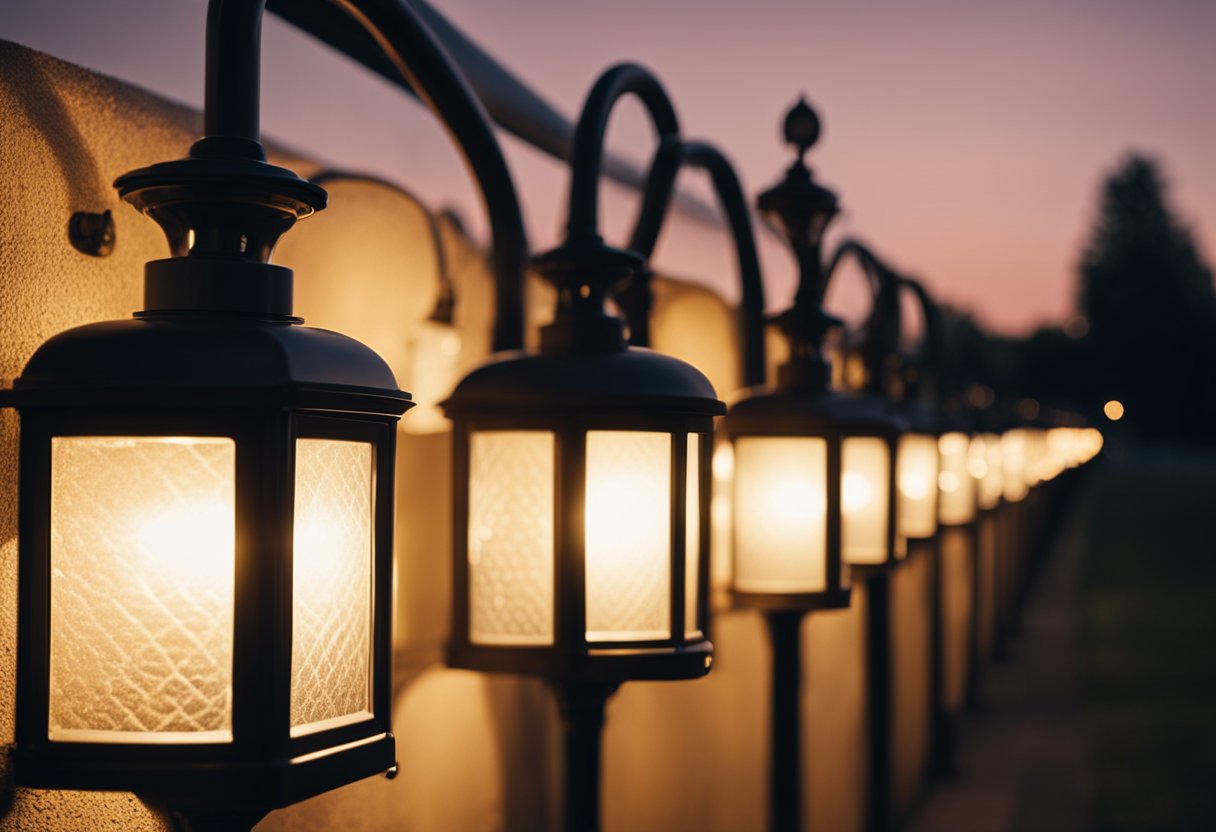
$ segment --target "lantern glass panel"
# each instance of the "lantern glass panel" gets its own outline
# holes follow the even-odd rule
[[[1002,476],[1002,464],[1000,438],[994,434],[985,434],[972,440],[971,459],[972,474],[977,477],[977,503],[980,509],[989,510],[995,508],[999,503],[1003,491]]]
[[[923,434],[907,434],[900,439],[897,455],[897,518],[899,536],[907,538],[929,538],[936,532],[937,514],[938,447],[935,436]]]
[[[939,475],[940,496],[939,517],[942,523],[952,525],[967,523],[975,519],[976,503],[976,489],[975,480],[969,468],[970,438],[960,431],[943,434],[939,441],[941,460],[941,471]]]
[[[884,563],[889,556],[888,543],[890,463],[887,441],[877,437],[850,437],[843,440],[842,450],[841,508],[842,512],[842,556],[846,562],[858,564]]]
[[[51,585],[49,739],[53,741],[174,744],[231,742],[235,571],[235,441],[226,437],[160,437],[82,436],[51,439]]]
[[[672,471],[672,435],[667,433],[636,431],[589,431],[586,435],[585,534],[586,637],[588,642],[667,639],[671,637]]]
[[[478,431],[471,435],[470,457],[468,537],[470,641],[479,644],[516,645],[551,645],[554,641],[554,595],[555,435],[547,431]]]
[[[687,439],[686,487],[685,576],[685,631],[687,638],[701,635],[697,617],[701,535],[700,484],[701,434],[689,434]]]
[[[735,586],[739,591],[772,593],[819,592],[827,589],[826,534],[827,441],[818,437],[740,437],[735,444],[735,537],[736,541]]]
[[[1010,502],[1019,502],[1027,496],[1028,490],[1025,471],[1026,465],[1025,433],[1020,429],[1012,429],[1002,434],[1000,441],[1003,475],[1003,497]]]
[[[372,604],[374,453],[372,443],[326,439],[297,439],[293,550],[292,658],[291,673],[291,735],[298,736],[371,717]]]

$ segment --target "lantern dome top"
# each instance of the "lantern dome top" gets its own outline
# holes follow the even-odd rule
[[[641,348],[632,347],[621,351],[584,354],[541,354],[509,353],[485,363],[464,378],[443,405],[449,416],[463,415],[475,411],[495,412],[521,410],[535,413],[537,409],[591,411],[680,412],[699,415],[720,415],[726,411],[708,379],[692,365],[672,357]]]
[[[12,395],[17,404],[101,403],[109,394],[121,398],[117,401],[134,403],[144,391],[157,400],[180,404],[193,391],[208,398],[208,404],[238,404],[266,398],[258,395],[285,396],[303,391],[355,394],[370,397],[365,410],[399,415],[412,405],[410,395],[398,389],[392,370],[376,353],[358,341],[332,331],[300,326],[294,321],[266,321],[247,316],[179,315],[151,315],[142,318],[87,324],[51,337],[36,351],[15,383]]]
[[[808,430],[889,434],[899,434],[907,431],[909,425],[893,411],[889,402],[877,398],[850,396],[835,392],[823,393],[810,393],[795,390],[766,390],[749,396],[732,405],[727,420],[727,430],[738,433],[775,431],[796,433]]]

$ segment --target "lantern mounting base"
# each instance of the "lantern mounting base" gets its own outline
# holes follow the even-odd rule
[[[174,832],[249,832],[267,813],[260,812],[233,814],[218,814],[207,812],[193,812],[171,811]]]
[[[564,764],[564,787],[563,828],[568,832],[596,832],[599,828],[599,791],[602,731],[607,700],[618,689],[618,684],[602,682],[555,682],[551,683],[556,697],[563,728]]]
[[[678,647],[612,646],[597,647],[587,646],[583,650],[569,651],[547,646],[523,647],[462,643],[456,639],[448,647],[447,660],[448,666],[480,671],[541,676],[550,680],[554,685],[605,684],[616,685],[628,680],[669,681],[700,678],[708,673],[712,664],[713,645],[704,638]]]

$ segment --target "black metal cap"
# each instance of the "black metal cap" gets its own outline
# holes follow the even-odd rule
[[[557,289],[557,306],[554,321],[541,329],[541,351],[550,354],[610,352],[624,350],[626,346],[623,321],[607,312],[604,304],[619,285],[628,280],[644,268],[646,260],[634,252],[609,246],[596,237],[569,240],[558,248],[532,258],[533,268]]]
[[[908,424],[893,411],[889,402],[878,398],[849,396],[834,392],[819,394],[781,390],[761,390],[732,404],[724,424],[725,429],[733,435],[767,434],[774,435],[850,435],[857,434],[895,437],[908,431]]]
[[[247,140],[210,136],[195,143],[188,158],[160,163],[123,174],[114,182],[120,196],[160,225],[168,240],[172,257],[149,269],[146,286],[147,310],[246,312],[281,317],[291,316],[291,272],[268,266],[277,240],[300,219],[326,207],[327,197],[324,189],[296,176],[292,171],[266,163],[259,143]],[[244,266],[242,279],[221,284],[225,276],[231,277],[230,265]]]
[[[480,414],[562,412],[643,413],[667,412],[714,416],[725,413],[725,405],[719,401],[710,382],[699,370],[684,361],[646,349],[631,347],[619,351],[588,354],[543,354],[507,353],[476,368],[463,379],[442,405],[450,418]]]
[[[194,314],[150,317],[83,325],[56,335],[37,349],[7,397],[17,406],[138,405],[258,406],[275,403],[306,408],[399,415],[413,405],[409,394],[398,389],[391,369],[374,351],[357,341],[331,331],[240,316],[225,317]]]

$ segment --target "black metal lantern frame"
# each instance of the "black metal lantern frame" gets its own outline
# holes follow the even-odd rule
[[[608,118],[615,103],[626,94],[638,97],[654,120],[663,147],[679,143],[678,122],[669,98],[653,75],[635,64],[611,67],[596,82],[583,109],[574,139],[567,242],[534,260],[535,269],[558,289],[555,320],[542,329],[540,354],[507,353],[477,369],[459,383],[444,406],[454,431],[454,599],[449,664],[483,671],[539,674],[548,680],[556,692],[565,730],[565,829],[587,832],[598,828],[600,735],[606,701],[620,683],[635,679],[691,679],[708,673],[713,659],[707,620],[710,471],[714,418],[726,410],[703,373],[677,359],[627,345],[623,322],[605,311],[616,287],[638,276],[645,264],[638,254],[605,245],[598,233],[598,183]],[[494,465],[479,466],[479,444],[513,438],[532,449]],[[647,482],[606,484],[596,437],[604,438],[605,458],[634,473],[645,467]],[[611,614],[593,624],[593,606],[603,602],[607,575],[597,572],[599,560],[615,561],[616,592]],[[628,563],[631,533],[648,521],[647,566]],[[659,616],[644,626],[606,626],[603,622],[627,621],[634,597]],[[607,509],[600,501],[635,489],[648,492],[645,503]],[[498,547],[493,578],[478,546],[485,540]],[[490,488],[496,508],[482,523],[479,489]],[[619,549],[615,558],[592,557],[592,549],[607,542]],[[475,633],[474,619],[492,610],[494,626]],[[640,441],[629,454],[623,451],[626,436]]]
[[[41,788],[132,790],[156,804],[181,812],[203,828],[218,816],[251,824],[266,811],[393,767],[395,756],[389,711],[391,692],[391,548],[395,421],[409,401],[387,388],[358,387],[308,372],[291,381],[220,385],[200,383],[169,386],[149,374],[138,353],[171,363],[200,357],[199,342],[184,344],[176,323],[161,328],[149,317],[146,336],[133,325],[123,351],[110,332],[98,339],[71,331],[34,357],[13,397],[22,417],[20,501],[21,558],[16,783]],[[129,439],[175,437],[230,439],[234,444],[234,542],[230,741],[172,743],[133,732],[121,741],[58,741],[50,734],[51,680],[53,581],[113,579],[107,575],[61,575],[52,538],[52,460],[56,439]],[[300,734],[292,730],[293,524],[296,443],[303,438],[367,444],[372,450],[372,521],[367,713],[336,721],[344,724]],[[59,358],[78,373],[82,350],[111,372],[88,381],[52,375]],[[239,321],[230,328],[242,336],[267,335],[265,322]],[[240,360],[259,359],[249,340],[239,339]],[[225,339],[207,326],[208,350]],[[288,324],[280,328],[309,340],[310,331]],[[115,681],[97,679],[99,698]],[[269,350],[283,345],[271,335],[262,343]],[[113,369],[129,358],[121,377]]]
[[[628,679],[688,679],[708,673],[712,648],[707,637],[708,486],[714,417],[725,411],[703,374],[680,360],[626,345],[622,321],[606,314],[604,305],[615,287],[633,277],[644,264],[638,254],[604,245],[597,232],[597,183],[604,135],[612,106],[624,95],[635,94],[649,110],[665,144],[678,139],[678,126],[672,105],[656,79],[640,66],[624,64],[605,71],[590,93],[578,125],[573,155],[568,238],[563,247],[534,259],[534,267],[559,290],[555,321],[542,330],[541,354],[507,353],[477,369],[459,383],[444,407],[453,421],[455,460],[453,633],[448,652],[452,665],[495,672],[532,673],[563,681],[623,682]],[[552,573],[552,636],[546,644],[479,643],[470,630],[472,580],[469,567],[471,444],[476,435],[504,431],[536,431],[554,436],[554,559]],[[587,436],[596,431],[645,432],[670,436],[670,484],[669,633],[651,638],[588,640],[585,517]],[[696,436],[696,553],[687,560],[688,437]],[[689,588],[696,592],[695,624],[688,608]],[[696,588],[685,586],[690,567],[696,569]]]
[[[453,557],[455,587],[467,590],[472,584],[469,559],[471,444],[475,435],[522,430],[553,437],[553,546],[551,643],[541,645],[481,644],[470,632],[472,592],[455,592],[449,664],[491,672],[526,673],[557,680],[617,683],[627,680],[695,679],[709,671],[713,649],[708,640],[707,569],[708,513],[702,505],[697,508],[697,550],[690,563],[687,553],[688,471],[696,471],[695,492],[703,503],[709,490],[714,409],[701,400],[668,395],[676,385],[699,385],[674,358],[656,363],[660,356],[630,352],[603,356],[533,356],[490,363],[463,379],[446,407],[454,423],[455,494],[454,525],[456,542]],[[595,431],[644,432],[670,436],[670,558],[664,567],[669,577],[667,634],[656,639],[588,639],[586,548],[587,436]],[[529,391],[529,380],[537,379],[565,390]],[[696,568],[696,590],[688,592],[688,566]],[[689,461],[689,437],[696,437],[695,460]],[[616,374],[632,376],[626,385],[614,386]],[[645,396],[644,386],[650,385],[653,395]]]

